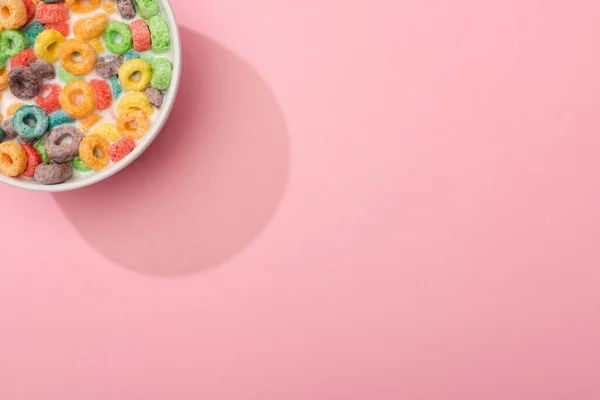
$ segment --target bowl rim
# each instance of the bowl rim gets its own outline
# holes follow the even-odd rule
[[[165,12],[163,16],[166,19],[171,32],[171,45],[173,49],[173,73],[171,83],[169,90],[170,95],[165,97],[165,102],[161,108],[162,116],[146,135],[143,141],[135,147],[133,151],[124,158],[105,170],[100,171],[83,179],[75,181],[69,181],[55,185],[43,185],[32,181],[30,182],[5,176],[0,173],[0,182],[15,187],[26,190],[38,192],[51,192],[53,193],[71,191],[93,185],[106,179],[121,171],[134,161],[149,147],[159,134],[169,118],[177,96],[181,77],[182,65],[181,43],[179,30],[173,10],[169,0],[160,0]]]

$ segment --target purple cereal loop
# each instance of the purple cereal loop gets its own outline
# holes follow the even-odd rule
[[[8,82],[11,93],[20,99],[32,99],[38,95],[42,87],[41,81],[33,71],[29,67],[17,66],[10,71],[8,75]]]
[[[124,57],[121,55],[115,55],[111,56],[102,57],[98,58],[95,68],[98,75],[103,78],[107,79],[112,77],[118,75],[119,70],[124,62]]]
[[[131,0],[117,0],[117,7],[120,14],[124,19],[131,19],[135,17],[136,16],[136,12],[133,1]]]
[[[32,139],[26,139],[19,135],[17,139],[17,142],[21,144],[27,144],[33,146],[39,139],[40,138]]]
[[[72,176],[73,172],[72,167],[70,163],[62,164],[54,164],[45,163],[38,165],[34,173],[34,180],[41,184],[48,185],[59,184],[68,181]]]
[[[145,92],[148,97],[148,103],[154,106],[158,109],[160,109],[162,105],[164,98],[164,94],[160,91],[154,88],[150,87],[148,87],[145,91]]]
[[[56,72],[54,66],[41,60],[36,60],[29,64],[29,68],[40,78],[50,79],[54,79],[56,76]]]
[[[4,138],[8,139],[12,139],[18,136],[17,132],[14,128],[12,121],[12,117],[6,119],[2,121],[2,128],[5,134]]]
[[[84,136],[80,129],[73,126],[60,126],[52,130],[46,139],[45,148],[48,157],[53,161],[59,163],[65,163],[73,160],[79,153],[79,146],[84,137]],[[72,142],[67,146],[63,146],[60,142],[67,137],[72,137]]]

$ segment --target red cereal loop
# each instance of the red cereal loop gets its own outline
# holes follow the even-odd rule
[[[14,68],[18,66],[29,66],[29,64],[37,59],[34,53],[33,49],[29,48],[23,50],[13,57],[10,62],[10,68]]]
[[[103,110],[109,108],[112,104],[112,91],[110,85],[104,80],[96,79],[90,80],[90,84],[93,88],[96,101],[96,108],[99,110]]]
[[[63,3],[43,3],[38,6],[38,19],[40,23],[47,24],[53,24],[67,21],[69,18],[69,10],[67,6]]]
[[[133,40],[133,47],[135,51],[140,52],[145,51],[150,49],[152,44],[151,39],[151,35],[148,26],[144,20],[139,19],[134,21],[130,25],[130,29],[132,34]]]
[[[45,110],[48,115],[60,109],[59,96],[62,90],[59,84],[45,84],[42,88],[39,96],[36,97],[35,101],[38,106]]]
[[[135,146],[135,143],[133,139],[127,136],[125,136],[109,146],[108,153],[110,158],[113,162],[117,162],[121,160],[128,154],[132,151]]]
[[[69,35],[70,31],[70,25],[67,23],[64,22],[60,23],[54,23],[46,24],[44,25],[45,29],[50,30],[50,29],[55,30],[61,33],[65,37]]]
[[[27,19],[26,24],[30,23],[35,17],[36,10],[36,6],[33,1],[34,0],[24,0],[25,8],[26,6]]]
[[[33,177],[36,169],[42,161],[42,159],[40,155],[36,149],[30,145],[26,144],[21,145],[25,152],[27,160],[27,166],[22,175],[28,177]]]

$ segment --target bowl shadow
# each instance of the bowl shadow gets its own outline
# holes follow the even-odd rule
[[[179,93],[169,120],[154,142],[139,159],[113,177],[92,186],[71,192],[53,194],[58,206],[86,241],[99,253],[121,266],[147,274],[170,276],[194,273],[216,265],[237,254],[261,232],[273,215],[282,197],[286,184],[289,167],[289,146],[284,115],[271,89],[251,65],[229,50],[188,28],[181,27],[183,69]]]

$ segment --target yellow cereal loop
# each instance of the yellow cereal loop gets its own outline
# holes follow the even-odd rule
[[[140,58],[136,58],[125,62],[118,71],[119,80],[123,88],[128,91],[143,91],[149,84],[152,77],[152,68],[148,62]]]
[[[105,123],[92,130],[91,134],[103,137],[107,139],[112,142],[117,141],[120,137],[116,128],[114,124],[110,123]]]
[[[66,0],[65,2],[67,6],[72,12],[81,14],[88,13],[94,11],[99,8],[101,4],[101,0]]]
[[[88,40],[99,37],[102,34],[108,23],[108,15],[104,14],[99,14],[89,17],[80,19],[76,21],[73,25],[73,31],[76,37],[81,39]]]
[[[59,47],[65,40],[64,36],[59,32],[55,30],[50,29],[48,30],[43,30],[36,38],[34,46],[34,52],[37,58],[48,63],[53,63],[59,59]]]
[[[94,93],[92,86],[87,82],[82,80],[76,80],[66,84],[59,96],[59,102],[61,107],[66,114],[73,118],[80,119],[86,118],[92,114],[96,108],[96,105]]]
[[[139,109],[144,112],[148,115],[152,115],[154,111],[153,107],[149,104],[148,99],[148,95],[142,92],[130,92],[125,94],[119,103],[117,108],[117,112],[119,113],[126,109],[132,108],[135,109]]]
[[[102,119],[102,117],[99,113],[95,113],[81,120],[81,130],[85,133],[89,132],[94,125]]]
[[[143,111],[135,109],[127,109],[118,114],[116,125],[117,130],[121,136],[127,136],[135,140],[141,139],[148,131],[150,127],[148,116]]]
[[[25,4],[23,0],[0,0],[0,25],[5,29],[17,29],[21,27],[26,24],[27,18],[27,12]]]
[[[21,145],[14,141],[0,143],[0,172],[6,176],[11,177],[16,177],[25,171],[27,164],[27,157],[25,151]]]
[[[101,54],[105,52],[105,49],[100,39],[98,38],[93,38],[88,41],[88,42],[94,47],[97,52],[97,53]]]
[[[82,161],[87,167],[96,170],[100,170],[108,166],[110,160],[108,152],[109,142],[103,137],[95,135],[91,135],[84,138],[80,144],[79,150],[79,154]]]
[[[24,103],[15,103],[8,107],[7,111],[7,115],[12,116],[20,107],[24,105]]]
[[[66,71],[73,75],[78,76],[86,75],[93,71],[96,63],[97,57],[94,47],[81,39],[76,38],[64,41],[60,46],[59,51],[60,60],[61,64]],[[78,55],[78,60],[74,57]]]
[[[116,8],[115,1],[113,0],[103,0],[102,3],[102,7],[105,12],[109,14],[115,13],[116,12]]]

